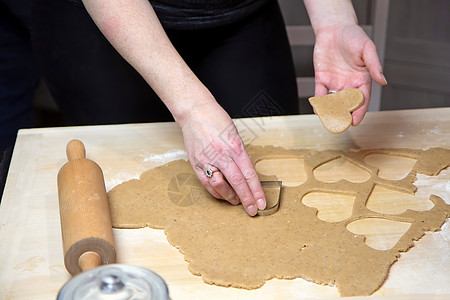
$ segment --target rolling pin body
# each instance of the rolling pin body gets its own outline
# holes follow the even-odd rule
[[[116,258],[110,211],[102,171],[98,165],[85,157],[85,148],[81,141],[73,140],[67,146],[67,156],[69,160],[60,170],[58,174],[58,192],[65,265],[70,274],[74,275],[80,272],[103,264],[114,263]]]

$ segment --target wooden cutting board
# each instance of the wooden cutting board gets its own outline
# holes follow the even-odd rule
[[[65,147],[68,141],[75,138],[82,140],[86,144],[88,158],[97,162],[103,168],[107,190],[124,181],[136,178],[146,170],[180,158],[186,158],[181,133],[174,123],[120,125],[52,128],[20,130],[17,140],[0,209],[0,299],[54,299],[61,287],[70,277],[64,268],[57,196],[56,176],[61,166],[66,162]],[[368,113],[362,124],[338,135],[328,133],[315,115],[244,119],[234,120],[245,142],[257,145],[271,145],[293,148],[324,150],[331,149],[348,151],[362,149],[385,148],[402,148],[425,149],[432,147],[442,147],[450,149],[450,108]],[[339,298],[336,288],[316,285],[301,279],[289,280],[271,280],[259,289],[251,291],[213,286],[204,284],[201,278],[190,273],[182,255],[167,243],[163,231],[145,228],[134,230],[114,230],[117,248],[118,262],[146,267],[160,274],[167,281],[172,299],[270,299]],[[433,295],[434,299],[448,299],[450,295],[450,228],[448,220],[439,233],[428,233],[392,266],[387,281],[375,294],[383,299],[421,299]],[[256,168],[262,173],[277,173],[286,184],[295,184],[301,174],[296,174],[300,161],[261,162]],[[435,178],[421,176],[417,182],[423,194],[436,193],[450,201],[450,169]],[[363,174],[340,162],[335,162],[317,174],[325,179],[344,173],[358,180]],[[388,246],[389,241],[395,241],[401,229],[394,228],[383,236],[373,235],[371,239],[375,244]],[[391,166],[393,177],[412,162],[400,160]],[[345,211],[326,212],[322,218],[338,217]],[[417,209],[427,209],[426,201],[406,205],[416,205]],[[366,230],[374,224],[367,224],[356,230]],[[380,163],[380,158],[372,157],[373,161]],[[397,203],[394,196],[392,203]]]

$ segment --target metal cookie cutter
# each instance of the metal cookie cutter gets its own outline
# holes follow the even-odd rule
[[[260,181],[266,196],[267,206],[264,210],[258,210],[257,215],[262,216],[267,216],[272,214],[278,211],[280,202],[281,190],[282,185],[282,181]]]

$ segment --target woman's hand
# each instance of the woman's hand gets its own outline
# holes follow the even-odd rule
[[[363,105],[352,113],[353,118],[352,125],[356,126],[361,122],[367,110],[370,100],[372,79],[376,82],[382,85],[388,84],[382,72],[382,69],[375,45],[361,28],[357,25],[347,25],[343,26],[335,25],[337,26],[325,27],[316,31],[316,42],[314,50],[315,90],[315,96],[325,95],[331,91],[337,91],[348,88],[357,88],[361,90],[364,95],[365,100]]]
[[[235,126],[228,114],[215,101],[209,104],[193,107],[188,116],[184,116],[181,127],[186,147],[192,167],[203,185],[214,197],[225,200],[234,205],[242,203],[249,215],[254,216],[259,209],[264,209],[266,205],[265,197],[258,176]],[[211,170],[210,177],[207,176],[207,170]]]
[[[190,69],[172,45],[149,2],[145,0],[127,0],[119,1],[97,0],[83,0],[84,4],[94,21],[109,41],[115,48],[142,76],[158,95],[173,115],[175,120],[182,130],[191,165],[204,186],[214,197],[226,200],[235,205],[242,203],[249,215],[255,216],[258,209],[265,209],[265,197],[256,172],[230,117],[217,103],[211,94]],[[207,169],[213,174],[210,178],[206,174]]]

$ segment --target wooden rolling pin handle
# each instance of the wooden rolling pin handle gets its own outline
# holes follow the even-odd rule
[[[83,144],[80,140],[71,140],[67,145],[66,150],[66,154],[69,161],[73,161],[78,159],[82,159],[86,158],[86,153],[85,148]]]
[[[98,266],[102,265],[102,259],[100,255],[96,252],[90,251],[88,251],[84,253],[79,257],[78,264],[81,270],[84,271],[94,268]]]

